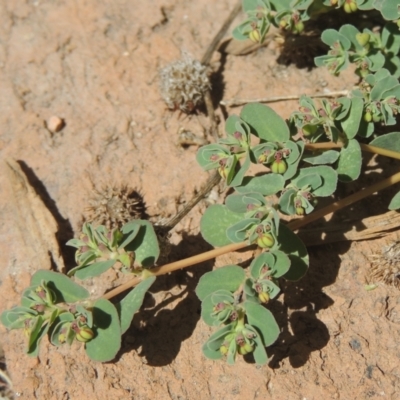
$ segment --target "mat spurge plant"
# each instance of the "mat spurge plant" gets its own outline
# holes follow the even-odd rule
[[[205,323],[216,329],[202,346],[204,356],[213,360],[224,359],[232,365],[239,356],[253,357],[257,364],[268,363],[267,347],[277,340],[281,331],[269,307],[279,296],[283,280],[294,281],[301,279],[310,265],[307,249],[294,231],[313,221],[400,181],[399,173],[323,208],[318,208],[318,198],[335,196],[337,186],[358,179],[362,171],[362,152],[367,151],[400,160],[400,132],[395,131],[380,135],[379,130],[396,125],[400,104],[400,86],[398,76],[400,37],[392,21],[380,33],[345,25],[337,31],[329,30],[321,38],[332,47],[328,55],[316,60],[317,64],[326,66],[336,75],[350,62],[356,63],[361,82],[347,96],[334,99],[316,99],[306,96],[300,98],[298,109],[286,121],[269,107],[258,103],[246,104],[238,115],[230,115],[225,122],[225,136],[198,149],[197,162],[206,171],[215,171],[224,181],[229,192],[224,203],[209,206],[201,218],[200,229],[202,237],[216,249],[162,266],[156,265],[160,255],[157,234],[149,221],[135,220],[114,228],[85,223],[79,238],[69,240],[69,244],[77,249],[75,257],[76,265],[65,275],[50,271],[37,271],[32,277],[30,286],[22,293],[21,304],[3,312],[0,320],[9,329],[21,329],[27,337],[27,354],[38,355],[40,340],[47,334],[55,347],[80,342],[91,359],[104,362],[114,359],[121,346],[121,336],[126,332],[156,277],[212,259],[220,255],[248,247],[255,250],[254,258],[248,268],[237,265],[227,265],[202,275],[195,291],[201,302],[201,316]],[[307,20],[334,8],[342,8],[348,13],[375,8],[389,21],[398,20],[399,2],[364,0],[297,1],[245,0],[243,6],[249,18],[233,32],[236,37],[263,41],[271,24],[300,35]],[[112,268],[118,273],[132,275],[131,279],[98,298],[93,298],[84,286],[87,279],[99,276]],[[400,191],[390,201],[389,209],[400,209]],[[126,291],[124,297],[112,300]]]

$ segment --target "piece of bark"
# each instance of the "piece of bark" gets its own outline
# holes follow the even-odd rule
[[[396,211],[390,211],[381,215],[366,218],[356,221],[345,221],[339,224],[331,225],[327,223],[326,225],[316,228],[306,229],[302,229],[297,233],[306,246],[318,245],[342,241],[351,241],[366,240],[384,236],[395,229],[400,227],[400,213]]]
[[[21,246],[21,252],[27,259],[28,263],[34,271],[41,269],[45,269],[49,270],[55,267],[58,272],[65,272],[65,267],[56,236],[58,229],[58,224],[39,196],[31,186],[25,174],[18,163],[13,160],[7,160],[8,177],[13,190],[15,210],[15,219],[23,241],[24,247]]]

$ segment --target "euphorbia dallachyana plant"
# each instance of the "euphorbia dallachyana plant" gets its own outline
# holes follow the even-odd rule
[[[337,76],[349,63],[355,63],[360,80],[359,85],[343,98],[316,100],[304,95],[300,99],[298,108],[286,121],[269,107],[258,103],[246,104],[238,115],[230,115],[225,124],[225,136],[214,143],[201,147],[197,154],[197,161],[205,171],[214,170],[221,176],[230,192],[224,203],[209,206],[203,215],[200,224],[201,235],[215,250],[162,266],[156,266],[160,251],[157,236],[150,221],[134,220],[115,230],[84,223],[81,235],[67,243],[77,249],[75,256],[76,265],[66,274],[40,270],[33,274],[30,285],[23,293],[20,304],[1,313],[1,322],[9,329],[21,329],[27,338],[27,354],[37,356],[42,338],[47,335],[54,346],[67,346],[79,341],[91,359],[104,362],[114,359],[121,346],[121,337],[129,328],[134,315],[140,309],[145,295],[158,276],[249,246],[257,250],[249,268],[228,264],[202,275],[195,292],[202,302],[201,316],[206,324],[215,329],[202,347],[204,355],[213,360],[224,359],[232,365],[239,356],[252,356],[257,364],[268,363],[267,347],[277,340],[281,331],[269,307],[279,297],[282,280],[297,281],[306,273],[309,265],[307,248],[293,231],[304,224],[400,181],[400,173],[323,209],[318,208],[318,198],[334,196],[337,185],[358,179],[362,169],[362,150],[369,151],[400,159],[400,132],[394,131],[379,136],[377,127],[395,127],[400,109],[399,59],[400,37],[398,29],[400,0],[243,0],[243,6],[248,18],[233,31],[234,38],[263,42],[271,24],[293,34],[302,34],[308,21],[335,8],[351,14],[376,9],[387,22],[378,33],[366,28],[361,31],[351,25],[344,25],[338,30],[329,29],[323,32],[322,40],[331,47],[327,55],[316,58],[317,66],[325,66]],[[133,276],[129,281],[97,298],[92,298],[85,286],[85,281],[103,274],[110,269]],[[389,205],[392,210],[400,208],[400,192],[394,196]],[[296,217],[294,222],[286,223],[284,216]],[[122,292],[124,297],[110,301]],[[257,166],[257,174],[252,174],[253,166]]]

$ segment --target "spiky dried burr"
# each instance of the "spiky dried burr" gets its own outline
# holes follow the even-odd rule
[[[369,270],[367,276],[368,281],[372,283],[382,282],[388,285],[396,287],[398,289],[400,289],[400,242],[395,242],[384,248],[381,254],[373,255],[372,258],[373,259],[371,268]]]
[[[99,225],[105,225],[108,229],[119,228],[126,223],[134,219],[142,219],[146,217],[145,206],[143,198],[137,190],[131,190],[126,186],[117,187],[115,186],[105,186],[100,190],[96,189],[95,188],[91,199],[89,199],[89,206],[86,210],[86,221]]]
[[[198,106],[203,103],[203,97],[205,92],[211,87],[207,72],[207,68],[198,61],[194,59],[186,52],[182,52],[182,58],[164,67],[160,72],[160,84],[161,94],[168,107],[173,110],[179,109],[186,113],[190,113]]]

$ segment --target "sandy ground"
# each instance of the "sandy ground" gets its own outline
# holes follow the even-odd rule
[[[177,0],[131,1],[81,0],[2,0],[0,4],[0,252],[0,311],[18,304],[21,292],[29,283],[30,274],[43,266],[39,247],[28,232],[16,200],[6,160],[17,160],[35,193],[41,198],[58,225],[57,235],[66,265],[71,267],[71,253],[62,245],[78,232],[94,189],[114,185],[126,185],[141,192],[153,222],[174,215],[208,178],[195,161],[197,146],[179,146],[178,133],[184,129],[206,140],[210,122],[203,112],[187,116],[167,109],[160,96],[158,72],[165,65],[179,58],[183,49],[199,59],[237,1]],[[81,346],[57,349],[44,340],[38,358],[32,359],[24,355],[24,336],[18,331],[8,332],[0,325],[0,342],[4,351],[2,368],[14,383],[10,397],[29,399],[273,399],[277,400],[358,399],[400,399],[400,297],[397,289],[381,285],[373,291],[364,290],[365,274],[370,265],[370,256],[398,238],[396,232],[384,238],[371,241],[333,243],[310,248],[311,265],[307,276],[299,282],[284,284],[279,299],[271,306],[282,332],[277,342],[268,349],[271,359],[269,365],[261,367],[239,359],[235,366],[204,359],[200,347],[211,331],[199,318],[200,304],[193,291],[200,276],[214,267],[249,260],[250,253],[230,254],[192,269],[159,278],[123,340],[123,346],[115,361],[103,364],[90,361]],[[267,46],[243,56],[215,53],[212,61],[214,102],[224,99],[309,94],[348,89],[357,82],[350,70],[339,78],[332,78],[326,71],[281,64],[282,50],[275,40]],[[181,259],[209,249],[199,233],[199,219],[208,203],[204,200],[172,231],[170,260]],[[390,199],[382,194],[361,203],[336,218],[364,217],[384,211]],[[297,108],[297,101],[287,101],[270,104],[281,115],[286,118]],[[93,283],[91,290],[101,292],[116,281],[116,276],[110,273]],[[51,133],[45,121],[56,115],[66,124],[59,132]],[[372,172],[364,181],[343,189],[343,193],[350,193],[378,177]],[[217,108],[216,113],[222,122],[229,113],[240,113],[240,108]],[[215,187],[211,201],[223,202],[224,194]],[[300,50],[292,57],[306,57]]]

